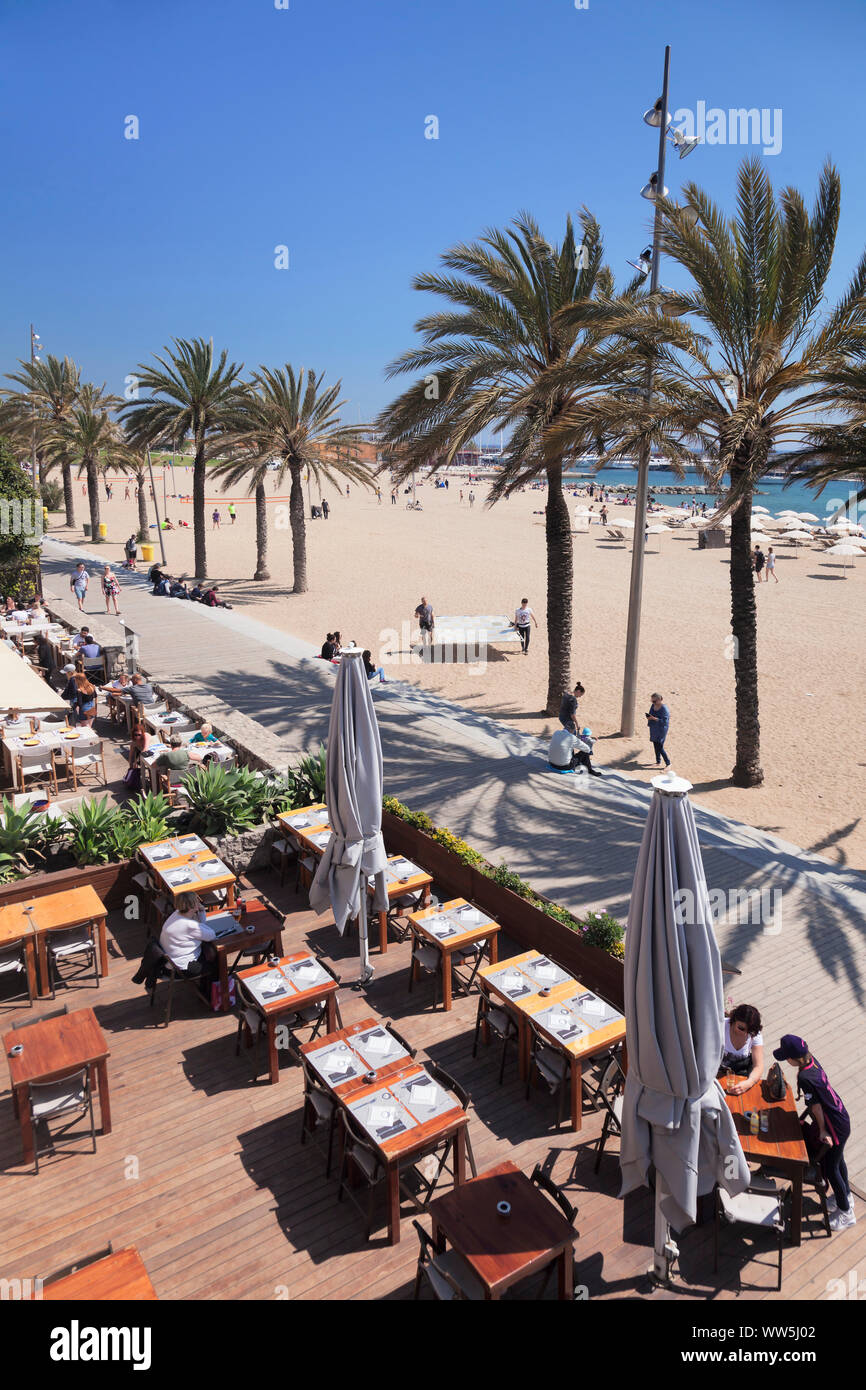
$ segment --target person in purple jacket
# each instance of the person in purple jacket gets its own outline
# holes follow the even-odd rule
[[[774,1059],[795,1065],[798,1072],[798,1098],[802,1093],[807,1105],[807,1114],[803,1121],[812,1120],[817,1129],[818,1143],[817,1152],[812,1144],[813,1160],[832,1189],[832,1197],[827,1197],[831,1228],[836,1233],[856,1223],[843,1149],[850,1135],[850,1117],[841,1099],[831,1086],[826,1073],[810,1052],[806,1042],[802,1037],[788,1034],[780,1038],[780,1045],[773,1053]]]

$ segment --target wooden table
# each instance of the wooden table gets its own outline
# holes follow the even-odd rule
[[[92,1087],[99,1097],[102,1135],[111,1133],[110,1101],[107,1074],[107,1059],[110,1054],[105,1037],[91,1008],[85,1008],[63,1016],[38,1022],[25,1029],[10,1031],[4,1035],[3,1041],[9,1067],[14,1106],[21,1128],[24,1162],[32,1161],[35,1153],[29,1105],[29,1088],[31,1083],[51,1082],[78,1069],[88,1068]],[[22,1044],[24,1051],[17,1057],[9,1057],[10,1048]]]
[[[276,819],[281,831],[286,838],[299,841],[299,832],[306,831],[314,832],[331,827],[326,803],[314,803],[314,804],[278,814]],[[308,825],[299,827],[296,831],[293,822],[298,818],[305,818],[309,821]]]
[[[235,891],[236,876],[223,864],[223,872],[212,876],[197,873],[197,865],[210,859],[220,859],[204,840],[204,848],[187,853],[179,853],[172,858],[155,861],[150,860],[146,852],[164,845],[172,845],[177,848],[175,836],[166,840],[139,847],[138,853],[147,870],[156,880],[160,888],[172,898],[183,893],[211,893],[220,888],[226,888],[226,905],[230,910],[235,904]],[[192,875],[191,881],[173,885],[165,878],[166,873],[179,868],[188,868]]]
[[[294,1013],[320,1002],[324,1003],[327,1013],[327,1027],[330,1033],[337,1028],[337,995],[340,985],[332,976],[328,981],[315,984],[305,990],[293,989],[288,996],[267,1002],[255,1000],[265,1017],[268,1045],[269,1067],[269,1080],[272,1085],[279,1080],[279,1059],[276,1038],[277,1029],[283,1016]],[[302,950],[293,954],[279,959],[278,966],[291,966],[307,960],[326,969],[310,950]],[[262,964],[238,972],[238,979],[246,983],[276,967]]]
[[[213,944],[216,948],[219,971],[219,981],[221,989],[221,1013],[230,1012],[228,977],[228,956],[233,952],[260,947],[263,954],[270,948],[278,955],[282,955],[282,922],[261,902],[254,899],[244,903],[245,914],[243,924],[239,922],[237,932],[218,938]],[[212,916],[223,915],[219,912]]]
[[[157,1297],[138,1250],[131,1246],[90,1264],[63,1278],[43,1286],[40,1298],[44,1301],[156,1301]]]
[[[457,898],[438,907],[426,908],[409,916],[409,921],[426,942],[439,950],[442,956],[443,1003],[445,1012],[452,1009],[452,957],[455,952],[475,943],[489,943],[490,962],[495,965],[498,961],[498,935],[501,927],[489,918],[475,926],[470,925],[445,938],[440,938],[428,926],[429,919],[472,908],[472,904],[463,898]],[[414,982],[418,979],[418,967],[413,955],[411,967]]]
[[[550,987],[547,997],[540,993],[541,987],[527,977],[531,992],[520,999],[511,999],[489,976],[512,967],[522,974],[521,966],[531,966],[534,961],[547,960],[539,952],[531,950],[499,963],[484,967],[478,972],[482,988],[500,1000],[517,1017],[519,1032],[518,1042],[521,1078],[528,1079],[531,1032],[528,1020],[533,1017],[547,1041],[569,1059],[570,1077],[570,1113],[572,1130],[579,1131],[582,1127],[582,1080],[583,1062],[626,1041],[626,1024],[623,1016],[568,1043],[547,1030],[537,1019],[537,1015],[553,1005],[567,1000],[578,992],[592,993],[571,977]]]
[[[417,872],[402,880],[388,881],[387,888],[389,904],[407,894],[417,893],[423,889],[423,908],[429,907],[433,877],[416,866]],[[388,948],[388,910],[379,913],[380,952],[384,954]],[[402,855],[388,856],[388,865],[391,866],[396,862],[407,858]],[[368,897],[373,901],[375,888],[368,884]]]
[[[733,1096],[727,1093],[726,1085],[740,1083],[743,1078],[727,1073],[720,1080],[729,1109],[733,1116],[745,1157],[760,1164],[766,1164],[783,1172],[792,1181],[791,1241],[794,1246],[801,1245],[803,1179],[810,1159],[803,1138],[792,1086],[787,1081],[785,1099],[780,1101],[769,1100],[766,1081],[757,1081],[743,1095]],[[752,1135],[744,1112],[753,1110],[768,1113],[768,1132]]]
[[[402,1050],[392,1059],[373,1068],[375,1080],[371,1084],[365,1079],[369,1072],[369,1059],[365,1059],[353,1048],[353,1041],[373,1028],[382,1027],[382,1022],[371,1015],[347,1028],[332,1031],[303,1045],[299,1051],[309,1059],[309,1054],[343,1041],[354,1051],[358,1061],[358,1075],[339,1083],[332,1083],[325,1074],[315,1071],[320,1081],[339,1100],[349,1099],[370,1084],[379,1085],[402,1072],[412,1060],[410,1054]]]
[[[0,907],[0,945],[8,945],[20,940],[25,944],[26,963],[32,994],[43,998],[51,994],[45,934],[92,922],[96,932],[100,975],[105,978],[108,972],[106,922],[107,910],[90,885],[79,887]],[[34,967],[38,956],[38,985]],[[26,911],[32,909],[32,925]],[[34,924],[36,931],[34,944]]]
[[[573,1244],[578,1234],[571,1224],[511,1161],[506,1161],[453,1189],[431,1203],[432,1236],[437,1249],[444,1250],[446,1241],[464,1258],[484,1288],[486,1299],[498,1299],[511,1286],[556,1261],[558,1266],[560,1300],[570,1300],[573,1293]],[[496,1207],[501,1200],[510,1203],[511,1214],[501,1217]]]

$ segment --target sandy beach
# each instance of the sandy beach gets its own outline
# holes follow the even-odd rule
[[[728,552],[698,550],[696,533],[689,530],[651,537],[646,566],[639,681],[638,737],[618,737],[631,544],[616,544],[596,525],[574,535],[575,585],[573,673],[587,687],[579,715],[597,737],[596,762],[648,781],[656,772],[642,718],[652,690],[661,690],[672,712],[668,748],[675,771],[693,781],[697,803],[768,830],[845,866],[866,868],[866,828],[860,811],[866,752],[862,713],[866,699],[865,560],[847,564],[810,548],[777,547],[779,581],[758,586],[763,788],[735,789],[728,782],[734,759],[734,679],[730,651]],[[318,644],[331,629],[371,650],[391,678],[411,680],[511,727],[544,736],[557,724],[540,713],[546,691],[545,558],[542,491],[528,491],[488,509],[485,486],[475,484],[476,505],[468,506],[469,485],[452,482],[448,490],[419,484],[420,514],[390,504],[386,478],[381,501],[353,485],[349,497],[327,490],[331,518],[307,523],[309,593],[293,596],[287,486],[269,485],[269,582],[255,584],[255,517],[252,499],[208,488],[208,571],[229,602],[260,620]],[[412,658],[413,612],[423,593],[439,613],[512,613],[525,594],[539,619],[527,657],[514,647],[491,652],[485,665],[419,664]],[[111,503],[101,498],[102,518],[108,528],[105,558],[119,565],[123,542],[138,523],[135,499],[124,500],[125,479],[120,478]],[[192,574],[192,527],[164,534],[168,570],[177,576]],[[191,521],[192,507],[168,495],[168,515]],[[49,533],[61,539],[82,540],[82,530],[68,531],[53,514]],[[89,513],[77,481],[74,496],[79,526]],[[210,514],[218,505],[222,526],[212,531]],[[237,521],[229,524],[228,500],[235,501]],[[97,609],[94,589],[87,607]]]

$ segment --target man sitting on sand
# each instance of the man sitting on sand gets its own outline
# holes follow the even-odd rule
[[[592,776],[602,776],[601,772],[592,766],[590,755],[592,748],[591,732],[587,729],[582,730],[579,736],[571,733],[565,729],[559,729],[552,735],[549,746],[548,759],[550,767],[560,772],[567,771],[576,771],[578,767],[585,767]]]

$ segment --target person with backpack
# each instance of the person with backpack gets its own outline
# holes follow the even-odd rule
[[[801,1036],[788,1034],[780,1038],[780,1045],[773,1053],[774,1059],[794,1065],[798,1074],[798,1099],[802,1094],[808,1108],[800,1119],[806,1148],[832,1192],[827,1198],[831,1230],[838,1232],[856,1224],[844,1150],[851,1131],[850,1117],[841,1099],[831,1086],[826,1073],[811,1053],[805,1040]]]

